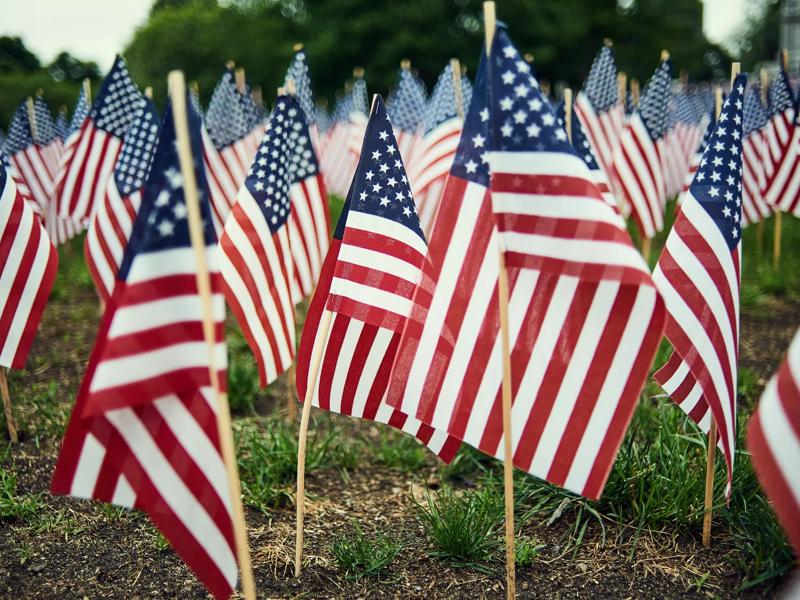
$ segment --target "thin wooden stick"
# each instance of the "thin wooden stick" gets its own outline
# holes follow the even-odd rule
[[[761,68],[759,75],[760,75],[761,95],[761,101],[764,107],[766,107],[768,102],[768,96],[769,76],[767,71],[765,68]],[[756,235],[757,250],[759,255],[763,255],[764,245],[765,219],[761,219],[757,224]]]
[[[27,97],[26,102],[30,132],[33,140],[36,141],[38,137],[34,102],[32,97]]]
[[[572,92],[571,88],[565,88],[563,92],[564,98],[564,105],[565,113],[564,124],[569,142],[572,143]]]
[[[505,536],[506,554],[506,599],[512,599],[516,596],[515,567],[514,488],[513,477],[513,457],[511,415],[512,405],[510,347],[508,312],[509,295],[508,290],[508,278],[502,249],[498,246],[498,264],[499,268],[498,285],[498,296],[501,338],[501,349],[503,364],[502,397],[502,413],[504,452],[503,456],[504,476]],[[494,1],[487,1],[483,3],[486,52],[489,57],[496,28],[496,7]]]
[[[641,247],[642,255],[646,263],[649,265],[652,247],[652,239],[643,235],[642,238],[642,242]]]
[[[717,429],[716,422],[712,414],[710,429],[707,442],[707,462],[705,488],[704,511],[702,541],[704,547],[710,547],[714,481]]]
[[[638,108],[640,97],[640,85],[638,79],[633,78],[630,82],[630,88],[632,103],[634,108]]]
[[[287,391],[286,395],[287,405],[287,421],[290,423],[294,423],[297,418],[296,386],[296,363],[293,361],[287,372]]]
[[[18,434],[16,422],[13,415],[10,398],[7,379],[7,369],[0,367],[0,395],[2,395],[2,399],[7,427],[9,433],[10,441],[15,444],[18,443]]]
[[[624,109],[626,106],[627,77],[627,75],[625,72],[620,71],[617,76],[618,94],[618,99]]]
[[[210,281],[199,201],[199,197],[190,142],[186,102],[186,91],[183,72],[173,71],[168,74],[168,86],[172,104],[176,135],[176,143],[181,170],[191,239],[196,259],[198,292],[202,303],[204,336],[209,348],[209,373],[217,404],[217,423],[222,455],[227,471],[228,485],[233,514],[234,535],[241,574],[243,595],[248,600],[255,600],[256,596],[245,521],[241,498],[241,489],[235,455],[229,406],[226,394],[221,391],[215,359],[216,344]]]
[[[88,104],[91,104],[91,83],[89,79],[85,78],[82,83],[85,99]]]
[[[776,205],[775,210],[774,228],[773,245],[773,268],[778,269],[780,265],[782,240],[782,213],[780,207]],[[788,72],[788,51],[785,47],[781,52],[781,63],[784,70]]]
[[[244,92],[246,85],[245,69],[243,67],[235,68],[235,80],[236,86],[239,92]]]
[[[304,537],[305,491],[305,464],[307,433],[314,390],[316,386],[322,358],[324,343],[328,336],[332,319],[332,312],[325,310],[322,316],[319,327],[320,334],[316,337],[317,341],[313,349],[309,370],[309,374],[301,419],[298,446],[296,513],[295,577],[299,577],[302,571],[302,561]]]
[[[455,102],[457,116],[463,120],[465,116],[465,112],[461,76],[461,65],[459,59],[453,57],[450,61]]]
[[[152,100],[153,98],[153,90],[152,86],[147,86],[144,91],[144,94],[146,98]]]

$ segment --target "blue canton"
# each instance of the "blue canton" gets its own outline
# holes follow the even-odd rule
[[[307,57],[305,51],[301,49],[295,53],[286,73],[284,81],[284,88],[288,89],[289,80],[293,82],[295,87],[295,95],[300,105],[304,112],[306,120],[310,126],[317,123],[317,117],[313,101],[313,96],[308,64],[306,60]]]
[[[10,156],[31,146],[33,142],[31,135],[27,106],[24,100],[18,106],[11,120],[4,147],[4,152]]]
[[[127,196],[138,190],[144,185],[148,175],[158,139],[159,121],[153,102],[147,99],[145,104],[138,112],[124,139],[123,145],[115,166],[114,174],[117,187],[122,196]]]
[[[451,170],[451,174],[466,180],[488,187],[489,181],[488,153],[490,149],[490,130],[488,101],[487,62],[485,55],[485,50],[481,50],[481,58],[476,76],[475,85],[465,120],[464,126]]]
[[[491,56],[491,99],[492,149],[496,151],[541,152],[557,152],[574,153],[564,130],[558,123],[552,105],[540,91],[538,81],[530,74],[530,67],[520,56],[504,29],[497,29]]]
[[[49,145],[57,136],[54,120],[47,104],[41,96],[34,97],[34,116],[36,126],[34,140],[38,145],[45,146]]]
[[[167,105],[151,169],[144,191],[141,206],[120,268],[119,279],[125,280],[136,255],[145,252],[154,252],[191,247],[191,242],[183,186],[184,182],[178,156],[173,112],[171,102]],[[187,95],[187,113],[192,155],[199,196],[201,215],[203,221],[206,246],[216,244],[216,237],[210,215],[206,180],[202,159],[201,118],[191,106]]]
[[[652,140],[662,139],[668,129],[670,123],[669,118],[669,108],[671,97],[671,61],[665,60],[656,70],[642,93],[641,101],[637,109]]]
[[[75,106],[73,110],[73,115],[70,124],[68,134],[70,135],[80,129],[85,119],[88,115],[91,109],[91,107],[86,98],[83,87],[81,87]]]
[[[198,89],[194,86],[189,86],[189,96],[190,102],[194,110],[202,117],[204,113],[201,105],[199,93]]]
[[[328,131],[332,124],[332,120],[325,107],[321,105],[317,105],[315,108],[315,121],[318,127],[320,133],[324,133]]]
[[[352,110],[360,112],[366,115],[369,113],[369,101],[366,82],[363,78],[358,78],[354,81],[351,93],[352,101]]]
[[[123,137],[131,123],[137,111],[143,104],[145,99],[131,78],[124,60],[118,56],[112,68],[103,81],[99,92],[91,108],[90,114],[95,126],[119,138]]]
[[[433,90],[422,119],[422,131],[425,136],[446,121],[457,117],[456,99],[454,87],[453,72],[449,63],[441,73]],[[465,75],[461,75],[462,93],[464,112],[468,110],[472,92],[472,87]]]
[[[782,68],[777,76],[772,80],[768,88],[768,110],[770,117],[785,111],[785,110],[794,106],[794,100],[786,72]]]
[[[716,224],[731,250],[738,245],[741,233],[741,199],[743,98],[747,80],[745,75],[739,75],[734,82],[732,90],[724,104],[718,120],[699,165],[698,170],[690,187],[691,194],[709,214]]]
[[[761,94],[759,85],[753,85],[747,91],[745,95],[743,114],[743,135],[746,137],[753,132],[762,129],[768,122],[769,118],[765,109],[761,101]]]
[[[267,128],[245,182],[247,188],[260,207],[270,230],[274,233],[285,224],[290,214],[291,204],[290,192],[292,184],[296,183],[318,173],[318,165],[311,144],[308,128],[302,109],[296,99],[290,96],[280,96],[270,117]]]
[[[416,132],[424,111],[426,102],[424,93],[421,89],[417,81],[409,69],[401,69],[397,86],[388,99],[386,105],[386,109],[392,124],[400,130],[408,132]]]
[[[598,113],[607,111],[615,105],[618,101],[617,70],[611,48],[604,46],[594,60],[587,78],[584,84],[584,91],[592,106]]]
[[[570,132],[571,142],[576,154],[581,158],[590,170],[597,172],[600,168],[592,151],[590,143],[586,137],[580,122],[573,109],[570,121]],[[557,105],[556,112],[559,125],[565,128],[565,103],[562,101]]]
[[[69,124],[66,115],[66,108],[63,108],[56,118],[54,126],[57,137],[62,140],[65,140],[69,132]]]
[[[233,70],[227,69],[215,87],[205,117],[205,123],[209,134],[217,149],[222,149],[245,137],[252,129],[248,121],[248,115],[241,99],[241,95],[236,86]]]
[[[680,93],[675,96],[675,103],[676,121],[682,123],[690,125],[695,125],[699,123],[701,119],[701,113],[696,112],[694,104],[686,93]]]
[[[382,217],[404,225],[413,231],[424,240],[424,235],[421,229],[410,187],[393,132],[382,99],[377,95],[367,126],[359,163],[353,181],[350,194],[353,210]]]

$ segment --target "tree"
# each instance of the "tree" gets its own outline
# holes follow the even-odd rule
[[[66,52],[61,52],[51,64],[47,68],[50,75],[56,81],[62,81],[67,80],[76,82],[80,82],[86,78],[93,80],[98,80],[101,78],[98,66],[94,61],[87,62],[81,61]]]
[[[19,71],[27,72],[31,72],[40,68],[40,63],[37,57],[27,49],[21,39],[17,37],[2,36],[0,39],[0,73],[7,73]]]

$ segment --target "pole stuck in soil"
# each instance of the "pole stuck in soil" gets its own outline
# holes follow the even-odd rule
[[[184,75],[181,71],[171,71],[168,76],[168,89],[171,100],[175,126],[177,150],[180,163],[190,236],[196,260],[198,293],[201,299],[204,337],[209,348],[209,374],[217,405],[217,423],[223,461],[226,467],[232,512],[234,535],[242,582],[242,593],[247,600],[255,600],[256,596],[250,557],[250,551],[241,497],[241,490],[233,442],[230,412],[226,393],[221,391],[215,359],[216,340],[210,281],[197,184],[195,176],[188,124]]]
[[[514,502],[513,461],[511,415],[512,402],[511,379],[510,346],[508,311],[509,296],[508,287],[508,278],[503,251],[498,244],[499,275],[498,280],[498,296],[501,338],[501,349],[503,364],[502,397],[503,446],[505,527],[506,565],[506,598],[513,599],[516,591],[515,578]],[[486,52],[489,58],[496,29],[496,7],[494,1],[483,2]]]
[[[3,367],[0,367],[0,394],[2,398],[4,413],[10,440],[14,444],[18,443],[18,434],[16,422],[13,415],[10,398],[7,379],[7,369]]]

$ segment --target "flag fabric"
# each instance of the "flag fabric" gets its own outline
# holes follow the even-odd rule
[[[735,80],[730,94],[724,105],[694,180],[685,198],[652,276],[665,300],[668,314],[665,335],[675,349],[669,360],[654,376],[670,396],[706,433],[714,418],[728,469],[728,494],[732,478],[736,438],[736,397],[739,324],[739,295],[741,244],[741,193],[743,104],[746,77],[742,75]]]
[[[389,404],[500,459],[503,455],[501,384],[503,376],[498,307],[499,252],[502,248],[509,279],[509,322],[514,466],[592,499],[600,496],[661,338],[664,308],[644,262],[620,224],[618,214],[602,198],[585,163],[574,152],[549,103],[504,30],[497,29],[490,59],[481,61],[464,130],[432,233],[427,258],[396,358],[388,398]]]
[[[107,303],[111,296],[118,271],[127,246],[141,201],[143,189],[146,182],[158,139],[159,119],[153,102],[148,100],[139,110],[125,136],[123,145],[116,162],[113,176],[109,179],[105,196],[92,217],[84,243],[84,252],[88,268],[98,295],[103,303]]]
[[[713,109],[708,113],[707,123],[703,135],[697,148],[691,157],[681,193],[678,198],[678,204],[682,204],[683,197],[687,193],[697,171],[710,138],[713,133],[715,126],[715,117]]]
[[[104,80],[88,114],[81,125],[76,139],[65,149],[55,189],[58,216],[81,222],[87,220],[102,201],[108,181],[111,176],[126,132],[145,99],[131,78],[124,60],[118,55],[111,69]]]
[[[311,82],[305,53],[302,49],[296,52],[285,77],[285,85],[292,81],[295,87],[295,98],[303,113],[305,125],[298,120],[294,121],[295,132],[298,137],[298,153],[294,160],[299,161],[308,176],[301,177],[302,182],[292,188],[290,228],[291,247],[295,268],[294,278],[300,294],[304,297],[312,293],[319,277],[323,261],[329,246],[330,219],[327,193],[324,177],[319,166],[319,133],[316,123],[316,113],[313,101]]]
[[[214,364],[202,328],[202,304],[196,281],[197,264],[190,237],[171,106],[167,107],[156,152],[133,230],[65,436],[51,486],[53,493],[103,501],[147,512],[152,521],[215,598],[229,598],[237,584],[237,564],[234,546],[231,500],[218,432],[216,400],[209,371],[213,363],[224,383],[227,356],[224,340],[224,299],[222,295],[215,236],[211,223],[201,153],[200,118],[187,99],[190,137],[200,198],[211,284],[215,337]]]
[[[768,88],[768,111],[769,119],[764,130],[766,150],[763,161],[765,174],[765,181],[763,193],[767,203],[776,208],[785,203],[792,205],[794,199],[790,186],[795,186],[793,174],[794,162],[791,142],[795,133],[795,101],[786,71],[782,67],[777,76],[773,79]]]
[[[605,172],[601,168],[595,156],[590,143],[579,120],[574,113],[574,102],[573,111],[570,121],[569,140],[575,152],[584,162],[588,168],[594,183],[605,202],[619,212],[618,207]],[[556,112],[559,124],[566,129],[565,118],[565,104],[563,100],[556,108]],[[619,221],[620,225],[625,226],[624,221]]]
[[[398,81],[396,87],[390,95],[386,103],[386,110],[393,127],[394,134],[403,163],[408,165],[415,147],[419,141],[419,128],[426,105],[426,98],[418,80],[414,76],[409,68],[401,68]]]
[[[7,170],[0,163],[0,366],[12,368],[24,368],[31,345],[56,276],[58,255],[40,221],[30,206],[18,192],[15,182]]]
[[[750,451],[755,472],[772,503],[789,540],[796,552],[800,554],[800,472],[797,468],[800,460],[800,333],[796,333],[786,356],[778,370],[768,383],[760,399],[759,404],[748,425],[747,444]]]
[[[575,103],[575,113],[592,148],[593,153],[601,168],[610,180],[613,173],[614,149],[618,144],[623,131],[625,120],[625,108],[619,97],[619,91],[617,79],[617,69],[611,48],[604,45],[594,60],[582,91],[578,93]]]
[[[701,143],[705,131],[702,125],[702,115],[696,113],[695,108],[687,93],[683,91],[674,96],[673,109],[671,113],[671,127],[665,138],[666,144],[665,170],[667,183],[667,197],[679,195],[689,183],[686,179],[696,152]]]
[[[436,214],[447,177],[450,171],[462,131],[464,119],[463,115],[468,109],[472,93],[471,85],[465,75],[461,77],[462,85],[459,98],[452,68],[449,63],[441,73],[433,90],[421,123],[421,139],[408,167],[409,178],[423,232],[429,232]],[[459,99],[462,115],[459,114]]]
[[[666,60],[658,67],[643,93],[640,103],[628,120],[614,154],[614,168],[621,196],[627,202],[636,221],[641,235],[649,239],[664,228],[663,216],[667,190],[663,164],[665,138],[669,122],[668,110],[671,93],[670,61]]]
[[[334,108],[331,128],[321,140],[320,146],[321,154],[320,158],[322,171],[324,175],[326,189],[339,196],[346,196],[355,168],[356,162],[348,147],[350,123],[349,117],[352,106],[352,93],[347,93],[344,97],[340,98]]]
[[[426,243],[414,207],[414,203],[398,146],[382,100],[376,96],[368,123],[360,161],[324,267],[322,277],[307,314],[298,356],[296,378],[299,398],[305,402],[309,382],[311,357],[317,347],[322,347],[320,370],[311,399],[313,405],[330,411],[384,423],[415,436],[448,463],[453,458],[460,444],[458,440],[432,428],[388,405],[385,400],[392,365],[415,286],[419,281],[426,252]],[[327,332],[319,328],[324,314],[331,324]]]
[[[5,152],[17,176],[24,182],[33,203],[32,207],[39,216],[46,214],[52,195],[58,160],[50,147],[55,137],[52,121],[40,120],[36,113],[32,123],[27,104],[24,100],[18,106],[11,121],[5,146]],[[42,128],[37,128],[40,123]]]
[[[259,369],[261,385],[266,386],[291,365],[295,351],[294,299],[292,293],[294,266],[292,255],[290,218],[293,207],[293,197],[308,180],[316,181],[318,173],[313,153],[304,157],[304,152],[310,148],[306,123],[296,99],[286,96],[279,96],[252,167],[220,236],[221,264],[226,299],[237,319],[256,359]]]
[[[62,107],[55,121],[54,125],[57,136],[62,143],[67,139],[69,132],[69,122],[67,119],[66,107]]]
[[[745,94],[743,113],[743,161],[742,184],[742,220],[743,226],[761,221],[769,216],[772,212],[762,193],[766,185],[766,179],[764,167],[764,158],[767,151],[764,135],[764,129],[768,121],[768,116],[760,98],[760,90],[758,86],[752,86]]]

